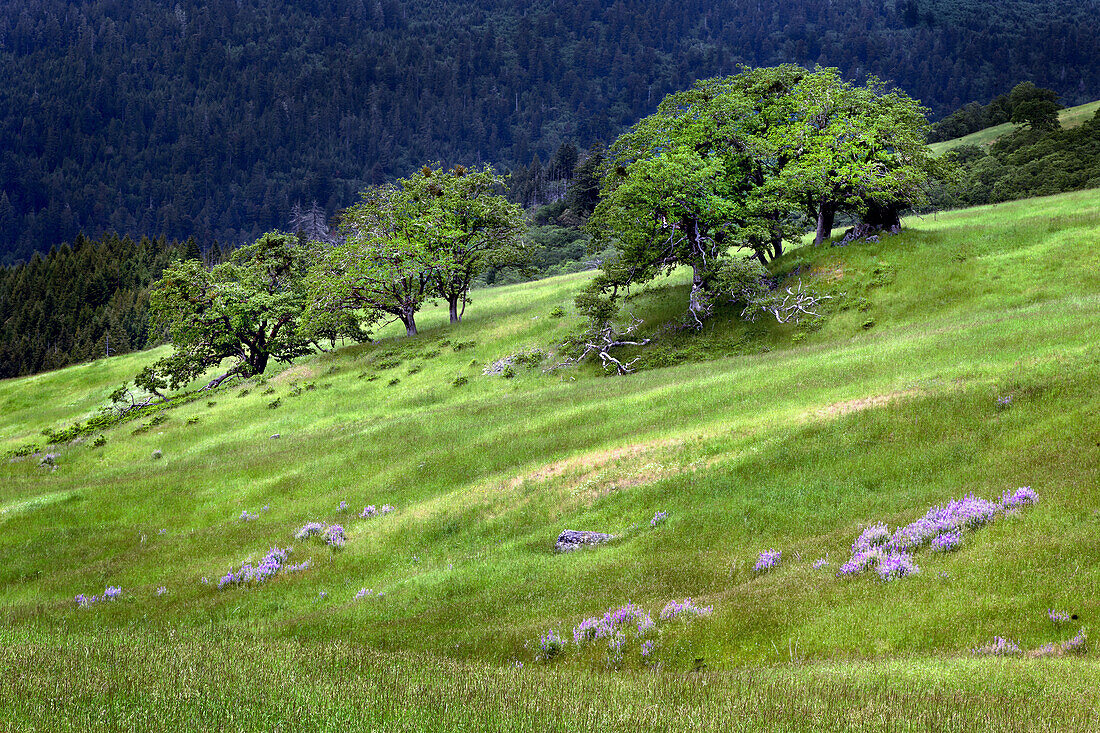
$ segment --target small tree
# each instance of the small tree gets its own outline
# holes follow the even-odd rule
[[[451,324],[459,322],[465,310],[472,281],[488,268],[524,264],[530,257],[523,236],[527,227],[522,208],[510,202],[498,192],[503,190],[504,180],[489,166],[470,170],[458,165],[450,170],[434,170],[426,166],[419,175],[401,182],[403,195],[414,197],[423,204],[421,210],[428,223],[424,227],[431,264],[434,292],[448,303]]]
[[[178,262],[166,269],[150,294],[150,314],[157,327],[166,329],[175,352],[145,368],[135,380],[137,385],[161,397],[164,389],[177,389],[229,359],[229,368],[209,382],[204,389],[213,387],[230,378],[263,375],[271,359],[285,362],[313,350],[312,342],[298,333],[305,302],[304,278],[309,258],[293,235],[270,231],[253,244],[237,249],[227,261],[207,271],[197,259]]]
[[[361,202],[345,210],[341,218],[341,231],[345,238],[344,243],[323,252],[308,275],[309,306],[302,333],[312,335],[323,329],[341,328],[349,319],[369,325],[389,317],[400,320],[410,336],[417,334],[415,316],[425,301],[431,297],[436,280],[436,259],[430,250],[428,231],[432,222],[428,214],[433,203],[416,193],[415,187],[399,185],[383,185],[364,190]]]

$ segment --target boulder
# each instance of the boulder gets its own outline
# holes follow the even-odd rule
[[[598,532],[570,530],[566,529],[560,534],[555,544],[555,552],[569,552],[577,550],[584,546],[596,545],[607,542],[614,539],[614,535]]]

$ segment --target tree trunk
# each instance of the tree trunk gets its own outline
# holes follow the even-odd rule
[[[417,335],[417,329],[415,323],[414,314],[409,313],[401,316],[402,323],[406,326],[407,336],[413,336]]]
[[[451,324],[459,323],[461,320],[461,315],[458,310],[458,306],[459,296],[457,295],[448,297],[450,320]]]
[[[814,246],[820,245],[823,241],[829,237],[834,224],[836,211],[835,206],[830,203],[824,202],[820,205],[817,221],[817,225]]]
[[[262,351],[252,355],[249,361],[250,367],[252,374],[249,376],[255,376],[262,375],[266,370],[269,358],[269,353]]]

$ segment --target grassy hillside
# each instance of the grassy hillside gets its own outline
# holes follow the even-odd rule
[[[942,142],[930,144],[930,148],[937,154],[942,154],[950,150],[963,145],[975,145],[987,147],[1000,137],[1019,128],[1011,123],[1005,123],[977,131],[965,136]],[[1064,109],[1059,112],[1059,121],[1063,128],[1069,128],[1078,126],[1092,118],[1100,107],[1100,100]]]
[[[6,619],[0,647],[7,726],[48,727],[56,723],[270,729],[290,719],[399,730],[594,730],[696,726],[752,730],[1100,730],[1100,672],[1094,654],[1053,659],[976,659],[970,651],[1006,636],[1028,651],[1064,642],[1096,619],[1100,600],[1100,190],[909,220],[903,234],[874,243],[794,250],[776,267],[835,296],[821,320],[798,327],[743,323],[725,313],[698,337],[661,327],[682,313],[687,280],[655,283],[627,301],[658,342],[639,353],[646,369],[627,377],[516,365],[514,378],[482,375],[485,365],[517,352],[549,351],[579,325],[570,304],[586,273],[477,293],[462,325],[449,326],[444,308],[426,312],[417,339],[384,332],[380,342],[337,350],[149,418],[103,431],[107,443],[52,446],[54,467],[33,455],[0,462],[0,600]],[[934,505],[971,493],[990,500],[1023,485],[1035,489],[1039,503],[969,533],[956,553],[916,552],[919,574],[883,583],[870,575],[837,578],[857,535],[872,522],[907,525]],[[0,384],[0,452],[43,441],[40,432],[89,416],[123,378],[155,355],[146,352]],[[714,612],[692,622],[657,622],[656,649],[646,661],[629,635],[617,675],[606,675],[608,646],[572,644],[574,625],[631,601],[657,617],[667,602],[690,597]],[[275,546],[294,546],[287,562],[312,565],[251,588],[216,589],[219,576]],[[553,541],[565,528],[611,532],[617,539],[599,548],[556,556]],[[294,534],[309,521],[343,524],[348,542],[340,552]],[[571,641],[550,663],[536,662],[540,636],[550,628]],[[122,587],[119,599],[77,608],[75,594],[102,594],[106,586]],[[767,573],[753,571],[758,553],[781,549],[782,563]],[[367,504],[395,506],[390,515],[359,519]],[[1077,616],[1055,625],[1050,608]]]

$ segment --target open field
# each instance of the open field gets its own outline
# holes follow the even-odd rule
[[[102,431],[106,442],[51,446],[53,467],[30,455],[0,461],[0,646],[2,727],[15,728],[306,729],[327,725],[369,730],[607,730],[611,729],[836,730],[1100,730],[1100,673],[1093,652],[1049,658],[978,658],[970,651],[1005,636],[1035,655],[1097,625],[1100,585],[1100,190],[911,219],[902,234],[873,243],[794,250],[775,267],[834,296],[822,320],[799,327],[744,323],[726,312],[697,336],[660,328],[685,310],[687,280],[678,276],[640,290],[626,304],[659,340],[639,353],[646,368],[625,378],[605,377],[594,367],[548,371],[555,345],[581,326],[571,304],[587,273],[475,293],[463,324],[449,326],[444,307],[424,312],[416,339],[382,331],[379,341],[312,357],[174,409]],[[1034,488],[1039,502],[968,533],[957,552],[916,551],[919,574],[884,582],[870,574],[837,578],[857,535],[873,521],[905,526],[933,506],[970,493],[992,500],[1023,485]],[[40,433],[92,416],[114,388],[155,355],[147,352],[0,383],[0,454],[45,441]],[[657,618],[654,651],[644,660],[632,636],[619,659],[603,644],[574,645],[573,627],[631,600]],[[217,589],[218,578],[276,545],[312,567],[253,587]],[[553,541],[566,528],[612,532],[617,539],[596,549],[556,556]],[[348,540],[342,551],[294,534],[309,521],[343,524]],[[538,367],[515,366],[513,379],[481,374],[496,359],[533,349],[549,353]],[[689,597],[714,611],[689,623],[657,619],[667,601]],[[569,641],[555,659],[537,662],[539,637],[550,628]],[[121,587],[119,599],[78,608],[73,596],[102,594],[106,586]],[[782,550],[779,567],[763,573],[752,570],[761,550]],[[358,519],[367,504],[397,508],[389,515]],[[1051,608],[1077,618],[1054,624]]]
[[[962,137],[929,145],[936,154],[942,154],[956,147],[964,145],[976,145],[984,147],[988,147],[998,138],[1018,128],[1018,126],[1011,123],[1006,123],[983,129]],[[1092,118],[1100,107],[1100,100],[1064,109],[1059,112],[1059,120],[1063,128],[1069,128],[1078,126]]]

